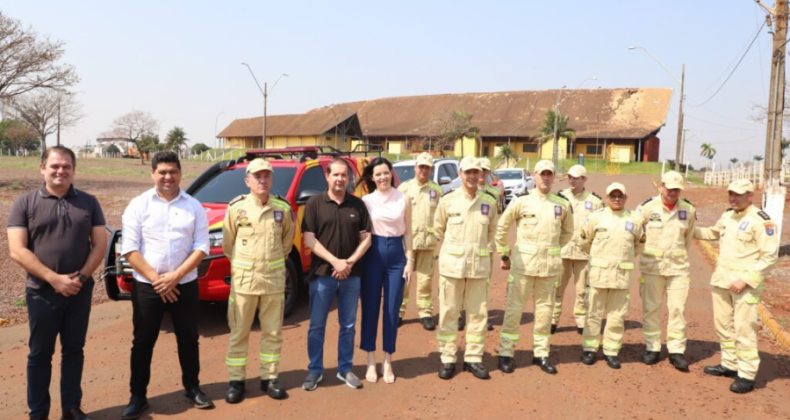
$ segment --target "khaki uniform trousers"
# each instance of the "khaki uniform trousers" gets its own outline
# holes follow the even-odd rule
[[[551,335],[551,317],[557,276],[541,277],[518,275],[509,275],[506,310],[500,339],[499,356],[506,357],[514,357],[515,349],[520,339],[521,320],[524,308],[530,296],[533,295],[535,309],[533,335],[533,349],[534,357],[549,357],[549,342]]]
[[[563,300],[565,291],[572,275],[574,279],[574,289],[575,293],[574,306],[574,316],[577,327],[583,328],[587,312],[587,287],[586,283],[588,260],[563,259],[563,271],[560,277],[559,285],[555,292],[554,305],[552,317],[552,324],[559,325],[560,318],[562,313]]]
[[[603,341],[603,353],[608,356],[617,356],[622,346],[624,330],[624,320],[629,308],[630,297],[628,289],[612,289],[591,287],[589,297],[589,309],[583,333],[583,351],[597,352],[600,344],[601,326],[602,318],[606,313],[607,321]]]
[[[456,346],[458,323],[461,307],[465,306],[467,311],[465,362],[474,363],[481,363],[484,352],[484,346],[486,330],[488,290],[488,283],[486,279],[459,279],[440,275],[439,282],[439,298],[440,308],[437,338],[442,363],[456,363],[457,359],[457,344]]]
[[[433,317],[432,287],[433,268],[434,264],[433,251],[429,250],[414,251],[416,278],[417,276],[416,295],[416,302],[418,310],[419,318]],[[400,318],[403,319],[410,299],[410,287],[404,288],[403,302],[400,309]]]
[[[246,373],[249,335],[257,309],[261,331],[261,337],[259,354],[261,379],[265,380],[277,378],[282,345],[282,327],[284,303],[284,294],[251,295],[245,294],[231,293],[228,308],[228,321],[230,329],[229,347],[226,360],[231,381],[245,381]]]
[[[687,324],[685,316],[685,310],[690,288],[690,279],[687,275],[675,276],[666,276],[643,273],[640,279],[640,294],[643,304],[643,334],[647,351],[656,352],[661,352],[661,306],[666,294],[668,312],[667,347],[670,354],[681,354],[685,353],[687,342]]]
[[[760,361],[757,344],[758,321],[759,317],[758,306],[760,302],[759,292],[749,286],[739,294],[726,289],[714,286],[712,295],[715,327],[720,341],[721,351],[721,365],[730,370],[737,370],[739,377],[753,381],[758,371]]]

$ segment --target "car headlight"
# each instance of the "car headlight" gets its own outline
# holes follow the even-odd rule
[[[522,182],[514,187],[513,192],[514,194],[518,194],[523,193],[526,188],[526,184]]]
[[[223,234],[222,230],[218,230],[220,231],[209,232],[209,244],[211,248],[218,247],[222,247],[223,243]]]

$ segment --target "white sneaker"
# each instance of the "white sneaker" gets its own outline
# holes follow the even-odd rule
[[[355,389],[359,389],[363,387],[362,383],[358,377],[354,373],[349,371],[348,373],[342,374],[338,371],[337,378],[344,382],[350,387]]]

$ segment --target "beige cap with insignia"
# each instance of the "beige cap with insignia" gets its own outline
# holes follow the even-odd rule
[[[427,166],[432,167],[433,165],[433,158],[431,154],[426,152],[423,152],[418,155],[416,159],[416,166]]]
[[[587,175],[587,171],[585,167],[577,164],[577,165],[572,166],[568,171],[568,175],[569,175],[575,178],[586,177]]]
[[[746,179],[740,179],[729,183],[728,190],[740,195],[749,192],[754,192],[755,188],[753,184],[750,180]]]
[[[550,160],[545,159],[540,161],[535,165],[534,171],[535,173],[540,174],[545,171],[549,171],[553,173],[555,173],[555,168],[553,162]]]
[[[684,182],[683,178],[681,174],[675,171],[668,171],[663,174],[661,181],[667,189],[684,189]]]
[[[252,173],[256,173],[264,170],[272,172],[273,170],[272,166],[270,162],[261,158],[257,158],[251,161],[247,167],[246,172],[248,174]]]
[[[474,170],[481,170],[479,159],[475,157],[471,156],[467,156],[462,159],[460,163],[460,167],[461,171]]]
[[[627,195],[626,189],[624,185],[620,183],[616,182],[614,182],[607,187],[606,191],[606,195],[610,195],[613,191],[617,190],[621,192],[623,195]]]
[[[484,157],[479,159],[481,168],[485,170],[491,170],[491,163],[489,159]]]

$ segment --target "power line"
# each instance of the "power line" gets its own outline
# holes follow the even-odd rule
[[[733,126],[714,122],[706,120],[687,114],[685,114],[684,117],[690,118],[698,121],[713,125],[734,129],[746,131],[762,131],[765,129],[757,128],[746,128]]]
[[[696,105],[690,103],[689,106],[694,107],[698,107],[702,106],[706,104],[715,97],[728,82],[752,47],[757,39],[762,29],[765,25],[765,21],[756,32],[752,40],[747,49],[738,61],[733,69],[724,81],[714,93],[706,100],[700,104]]]

